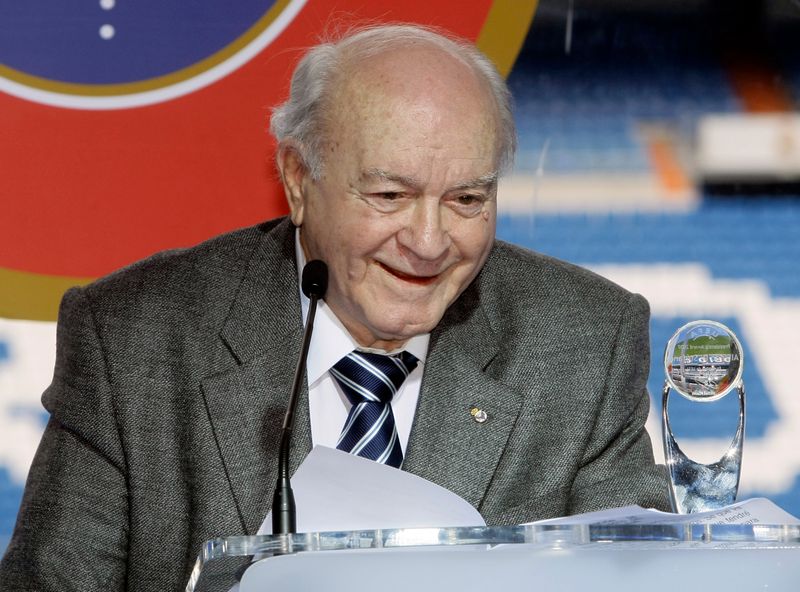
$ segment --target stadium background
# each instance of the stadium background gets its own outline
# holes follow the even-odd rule
[[[244,0],[234,15],[223,0],[203,0],[190,8],[175,1],[141,4],[107,0],[65,8],[54,0],[0,6],[0,355],[0,552],[10,536],[29,464],[47,417],[38,400],[52,373],[56,303],[65,286],[85,282],[159,249],[192,244],[216,233],[277,215],[285,209],[269,165],[272,146],[265,132],[269,106],[285,96],[287,76],[301,49],[323,32],[371,20],[407,20],[437,25],[474,39],[506,72],[517,103],[520,149],[514,173],[500,185],[499,237],[590,267],[648,298],[652,308],[652,364],[650,385],[656,412],[660,407],[663,347],[674,330],[689,319],[712,318],[732,326],[744,344],[748,413],[741,498],[764,495],[800,517],[800,457],[794,437],[800,430],[800,400],[795,392],[800,328],[800,171],[743,182],[704,178],[698,159],[698,129],[706,115],[793,114],[800,98],[800,5],[793,0],[750,1],[574,0],[443,2],[317,0]],[[710,406],[671,398],[672,424],[689,456],[708,463],[717,459],[734,433],[736,400],[732,396]],[[659,428],[654,416],[649,426],[660,458]],[[552,360],[566,367],[582,360]]]

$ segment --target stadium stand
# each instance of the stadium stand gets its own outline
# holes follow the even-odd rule
[[[640,171],[650,166],[647,147],[639,131],[643,124],[658,123],[690,135],[698,116],[710,112],[730,112],[740,109],[740,102],[727,80],[724,66],[710,57],[704,39],[695,26],[687,26],[686,20],[655,22],[616,15],[580,14],[575,21],[569,53],[565,51],[565,30],[561,23],[534,28],[509,79],[517,104],[517,121],[520,138],[519,170],[535,168],[541,148],[548,142],[547,170],[552,173]]]

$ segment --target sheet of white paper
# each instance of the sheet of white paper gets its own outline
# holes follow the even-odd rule
[[[639,506],[630,506],[535,522],[530,524],[662,524],[683,523],[706,524],[800,524],[800,520],[782,509],[766,498],[753,498],[738,502],[717,510],[690,514],[674,514],[651,509],[644,509]]]
[[[550,519],[531,522],[526,524],[587,524],[610,523],[617,523],[621,524],[634,523],[639,517],[653,519],[652,512],[637,505],[631,505],[622,507]]]
[[[291,478],[297,510],[297,532],[310,532],[368,530],[387,528],[466,526],[482,526],[486,523],[473,507],[454,493],[415,475],[334,449],[316,446]],[[271,511],[259,529],[258,534],[271,534]]]
[[[648,510],[657,517],[657,522],[689,522],[703,524],[800,524],[800,520],[782,509],[766,498],[752,498],[729,505],[720,509],[687,515],[679,515],[662,512],[655,510]]]

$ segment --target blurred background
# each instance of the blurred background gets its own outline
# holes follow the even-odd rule
[[[658,460],[662,459],[659,421],[665,344],[675,330],[690,320],[708,318],[728,324],[744,343],[748,414],[740,499],[763,495],[800,517],[800,456],[794,435],[800,432],[800,402],[795,389],[800,350],[800,4],[794,0],[637,0],[570,0],[445,2],[313,0],[242,0],[234,14],[223,0],[201,0],[189,7],[170,0],[151,7],[106,0],[68,8],[53,0],[0,5],[0,312],[0,552],[11,534],[28,467],[47,416],[38,401],[52,374],[57,303],[65,287],[86,282],[158,250],[192,244],[223,231],[279,215],[286,210],[270,164],[272,145],[265,132],[270,107],[286,95],[289,73],[301,50],[325,32],[363,21],[402,20],[433,24],[476,40],[507,76],[516,100],[520,147],[515,170],[500,184],[498,237],[586,266],[647,297],[652,307],[651,431]],[[670,400],[671,421],[681,446],[695,460],[712,463],[723,454],[735,432],[737,403],[733,394],[713,404],[692,403],[674,395]],[[582,360],[551,360],[567,369]]]
[[[651,305],[652,364],[649,385],[655,409],[660,415],[665,344],[677,328],[692,319],[714,319],[729,325],[744,343],[747,399],[746,441],[739,498],[766,496],[794,514],[800,516],[800,456],[794,439],[800,425],[795,366],[800,356],[800,122],[796,112],[800,95],[800,3],[789,1],[744,1],[636,2],[541,2],[509,81],[517,101],[520,150],[516,170],[506,184],[499,234],[504,239],[587,266],[648,298]],[[674,395],[670,399],[671,424],[684,451],[699,462],[715,462],[728,447],[736,427],[738,402],[734,394],[712,404],[693,403]],[[651,415],[650,429],[658,458],[662,458],[659,419]],[[580,364],[580,359],[553,363]]]

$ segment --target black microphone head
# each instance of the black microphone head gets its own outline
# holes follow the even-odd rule
[[[328,283],[328,268],[325,262],[318,260],[312,260],[306,264],[302,272],[302,280],[301,284],[303,293],[310,298],[320,298],[324,297]]]

